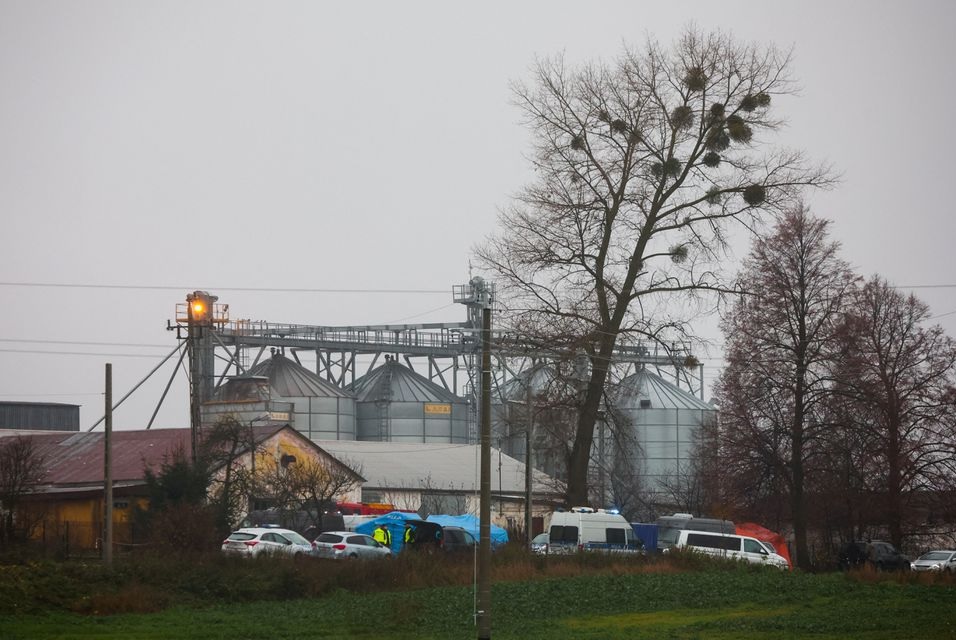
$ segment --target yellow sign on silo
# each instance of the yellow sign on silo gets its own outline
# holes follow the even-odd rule
[[[424,403],[424,413],[427,415],[451,415],[451,404]]]

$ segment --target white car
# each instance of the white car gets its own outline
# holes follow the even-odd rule
[[[956,572],[956,551],[950,550],[938,550],[925,553],[910,564],[913,571],[941,571],[946,572],[951,571]]]
[[[374,558],[386,558],[391,556],[391,550],[374,539],[370,536],[348,531],[322,532],[313,543],[314,547],[314,555],[321,558],[339,559]]]
[[[535,536],[531,542],[531,551],[537,554],[544,555],[548,554],[549,548],[549,533],[546,531]]]
[[[280,528],[266,527],[252,527],[239,529],[231,533],[229,537],[223,541],[221,549],[224,553],[251,557],[267,554],[286,555],[292,557],[300,557],[313,553],[313,544],[295,531]]]

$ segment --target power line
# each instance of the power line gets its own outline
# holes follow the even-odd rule
[[[446,289],[378,289],[338,288],[292,288],[270,287],[206,287],[201,290],[212,291],[298,293],[338,293],[361,294],[439,294],[448,295],[451,291]],[[47,288],[109,289],[114,290],[165,290],[188,291],[197,289],[196,287],[160,285],[136,285],[61,283],[16,282],[0,282],[0,286]]]
[[[0,338],[0,342],[17,343],[46,344],[74,345],[91,346],[117,346],[132,347],[159,348],[168,349],[169,345],[134,343],[98,342],[69,341],[63,340],[37,339]]]
[[[0,348],[0,352],[9,353],[55,355],[95,356],[96,357],[129,357],[148,358],[153,359],[157,358],[157,354],[141,354],[119,353],[83,352],[61,351],[32,350],[28,349],[8,349]]]
[[[956,288],[956,284],[928,284],[924,285],[894,285],[893,288],[904,289],[918,289],[941,288]]]

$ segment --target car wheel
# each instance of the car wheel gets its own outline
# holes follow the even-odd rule
[[[357,554],[353,553],[348,556],[349,559],[356,559],[358,558]]]

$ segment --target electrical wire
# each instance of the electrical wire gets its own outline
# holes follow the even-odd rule
[[[61,340],[38,339],[0,338],[0,342],[17,343],[46,344],[74,345],[91,346],[112,346],[135,347],[168,349],[169,345],[134,343],[98,342],[71,341]]]
[[[121,353],[87,352],[59,351],[36,350],[26,349],[10,349],[0,348],[0,352],[7,353],[35,354],[48,355],[79,356],[110,357],[154,358],[156,358],[158,354],[143,354]]]
[[[274,287],[207,287],[202,290],[215,291],[248,292],[303,293],[338,293],[361,294],[440,294],[447,295],[451,292],[447,289],[388,289],[380,288],[370,289],[348,288],[296,288]],[[0,282],[1,286],[48,288],[105,289],[118,290],[169,290],[184,291],[195,290],[197,287],[162,285],[131,285],[109,284],[57,283],[22,282]]]

